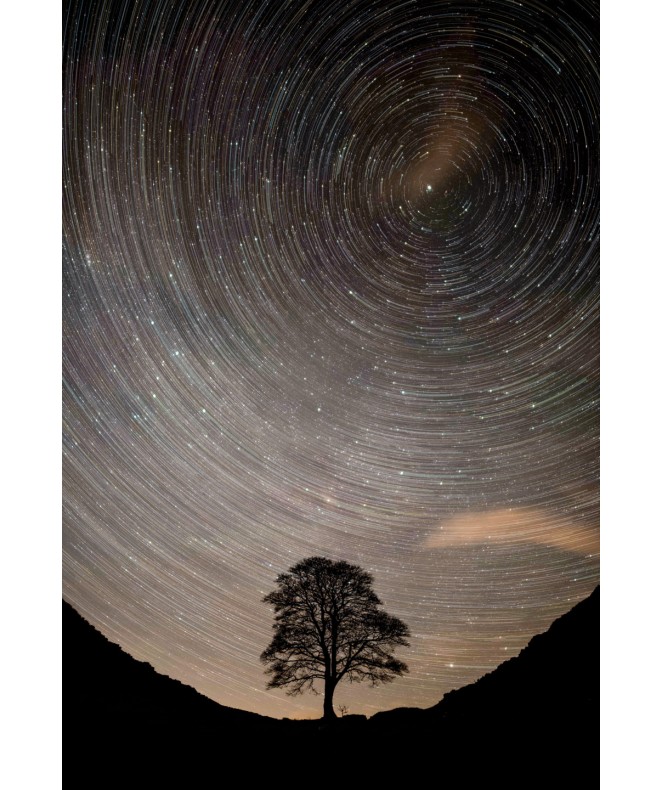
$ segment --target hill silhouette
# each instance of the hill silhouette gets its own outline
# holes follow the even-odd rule
[[[70,605],[63,601],[63,644],[65,736],[65,756],[77,757],[81,751],[108,768],[108,754],[120,755],[146,777],[168,776],[175,770],[219,776],[242,761],[247,745],[260,760],[250,765],[253,772],[290,760],[299,772],[289,785],[305,787],[305,769],[317,770],[328,751],[336,755],[334,770],[345,770],[343,760],[351,758],[350,775],[394,780],[400,770],[405,779],[430,774],[472,786],[472,782],[507,776],[509,784],[531,785],[553,777],[571,787],[598,785],[599,674],[599,587],[592,595],[553,623],[547,632],[534,637],[520,653],[470,685],[445,694],[441,701],[429,709],[401,708],[376,714],[369,720],[362,716],[348,716],[333,722],[280,720],[219,705],[178,681],[158,674],[149,664],[137,661],[87,623]]]
[[[385,740],[396,732],[401,732],[400,743],[405,752],[435,751],[441,742],[456,767],[467,778],[481,779],[495,771],[504,771],[524,784],[555,778],[573,788],[597,786],[599,771],[599,586],[590,596],[554,622],[546,632],[533,637],[522,651],[473,683],[445,694],[441,701],[429,709],[402,708],[376,714],[370,721],[376,740],[381,734]]]
[[[99,725],[115,724],[134,727],[168,729],[180,727],[184,721],[187,727],[216,734],[219,727],[261,728],[277,721],[257,714],[220,705],[179,681],[158,673],[149,663],[136,660],[118,645],[111,642],[90,624],[69,604],[63,601],[63,651],[65,710],[77,722],[94,722]]]

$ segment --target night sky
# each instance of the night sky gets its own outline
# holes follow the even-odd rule
[[[65,7],[63,120],[64,598],[128,652],[224,704],[277,716],[320,716],[323,698],[268,690],[259,656],[271,639],[272,610],[261,601],[280,573],[311,554],[346,560],[371,572],[386,610],[410,625],[412,647],[396,651],[411,673],[383,687],[340,684],[334,702],[366,714],[399,705],[428,706],[506,660],[597,586],[599,570],[598,97],[597,2],[459,2],[388,0],[334,2],[96,2],[82,0]]]

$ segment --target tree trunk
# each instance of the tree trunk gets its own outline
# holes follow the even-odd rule
[[[327,720],[337,718],[333,708],[333,696],[336,686],[336,682],[330,678],[325,678],[324,695],[323,718]]]

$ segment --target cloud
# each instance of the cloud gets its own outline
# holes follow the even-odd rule
[[[504,508],[487,511],[471,512],[457,515],[442,523],[437,531],[427,537],[424,545],[429,548],[441,548],[463,546],[474,544],[517,543],[537,544],[584,555],[599,554],[599,532],[595,527],[575,522],[539,508]]]

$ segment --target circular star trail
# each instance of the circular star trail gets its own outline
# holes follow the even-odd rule
[[[267,692],[259,655],[270,641],[272,612],[261,600],[280,573],[306,556],[321,555],[358,564],[373,573],[386,609],[410,625],[412,647],[399,653],[411,672],[387,687],[339,686],[337,702],[360,714],[400,705],[426,706],[498,665],[594,588],[598,580],[598,144],[597,5],[589,2],[364,2],[154,2],[72,2],[64,12],[64,595],[83,615],[132,654],[225,704],[278,716],[317,715],[320,699]]]

